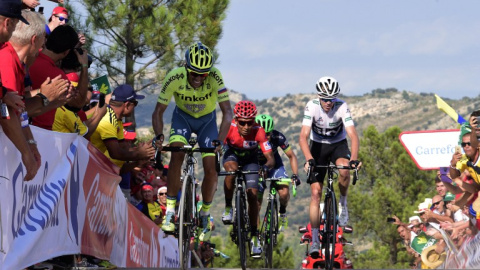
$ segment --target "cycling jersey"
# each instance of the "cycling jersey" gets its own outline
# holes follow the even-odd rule
[[[163,81],[163,85],[160,93],[157,102],[166,105],[168,105],[173,94],[177,106],[183,111],[196,118],[206,115],[212,112],[216,109],[216,103],[218,103],[229,100],[228,92],[224,84],[222,76],[219,70],[213,67],[202,85],[198,88],[191,87],[187,79],[187,72],[185,67],[179,67],[169,72]]]
[[[232,148],[235,152],[239,153],[243,153],[247,152],[252,153],[256,153],[257,148],[260,147],[262,153],[272,152],[272,148],[266,137],[265,131],[261,126],[256,123],[254,124],[250,133],[244,137],[240,135],[234,118],[231,123],[229,131],[225,139],[224,144],[228,146],[228,148]]]
[[[477,162],[473,164],[470,163],[468,157],[464,154],[463,154],[461,159],[456,163],[456,168],[461,172],[468,170],[471,176],[474,180],[476,183],[480,183],[480,174],[478,173],[477,172],[474,167],[478,170],[480,166],[480,163],[477,159]]]
[[[279,147],[285,152],[289,150],[291,148],[285,136],[280,132],[276,130],[272,130],[269,141],[270,145],[271,145],[275,160],[275,167],[273,168],[279,168],[283,166],[284,166],[282,159],[279,153],[278,152],[278,147]],[[258,148],[257,155],[258,153],[258,158],[260,165],[264,165],[265,164],[267,160],[260,148],[259,150]]]
[[[307,104],[304,111],[304,116],[302,125],[311,127],[310,139],[315,142],[327,144],[332,144],[344,140],[346,137],[346,133],[345,128],[354,125],[347,103],[337,98],[334,101],[334,105],[331,110],[327,113],[322,109],[319,98],[309,101]]]

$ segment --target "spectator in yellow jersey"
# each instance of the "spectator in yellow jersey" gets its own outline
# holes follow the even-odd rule
[[[131,85],[123,84],[114,89],[111,98],[107,107],[107,112],[101,120],[97,128],[91,137],[91,142],[103,153],[125,172],[130,170],[136,166],[136,162],[132,163],[124,167],[125,161],[137,161],[148,160],[153,158],[155,154],[155,150],[150,143],[141,144],[137,147],[131,147],[124,139],[124,131],[122,118],[133,114],[139,99],[143,99],[144,95],[137,95]]]
[[[52,129],[54,131],[68,133],[76,133],[84,138],[89,139],[96,129],[99,123],[102,118],[106,113],[106,106],[95,106],[94,112],[92,116],[88,119],[85,113],[81,108],[77,108],[68,101],[64,106],[57,108]],[[66,74],[69,80],[73,87],[76,87],[78,85],[79,77],[74,71],[70,73]],[[91,101],[87,100],[86,99],[85,103],[87,104]],[[87,95],[88,97],[92,95]]]
[[[467,169],[474,181],[472,184],[462,183],[462,188],[471,193],[472,194],[476,193],[479,189],[480,179],[480,174],[478,165],[479,157],[479,152],[477,147],[473,147],[472,142],[471,144],[472,134],[476,136],[475,132],[472,133],[470,124],[466,123],[461,125],[460,139],[460,143],[463,149],[465,154],[457,153],[453,154],[450,166],[450,175],[453,180],[458,183],[457,178],[461,177],[461,173]]]
[[[165,78],[163,84],[152,119],[153,128],[158,141],[163,137],[163,115],[173,95],[176,105],[173,113],[169,141],[171,147],[180,147],[188,143],[192,132],[197,134],[199,147],[212,147],[212,140],[223,141],[227,134],[232,118],[232,112],[227,89],[224,84],[222,76],[219,70],[213,66],[215,60],[212,50],[199,41],[189,47],[185,54],[186,64],[169,72]],[[201,221],[199,225],[199,241],[207,241],[210,235],[209,212],[217,186],[218,177],[215,168],[215,158],[213,153],[202,154],[205,176],[202,185],[202,193],[203,203],[200,213]],[[175,228],[173,221],[175,214],[175,209],[177,194],[181,186],[180,178],[181,168],[185,154],[181,152],[172,152],[169,166],[166,216],[163,222],[162,230],[167,233],[173,233]],[[222,112],[222,120],[218,131],[216,119],[216,108],[217,102]],[[156,143],[159,148],[160,143]]]

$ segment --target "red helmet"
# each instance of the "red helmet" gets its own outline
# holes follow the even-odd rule
[[[257,111],[256,107],[254,103],[250,101],[243,101],[243,100],[238,102],[235,106],[234,111],[235,117],[240,118],[255,118]]]

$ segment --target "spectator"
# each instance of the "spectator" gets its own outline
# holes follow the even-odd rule
[[[6,135],[20,152],[22,161],[26,169],[25,180],[31,180],[37,173],[39,166],[35,156],[31,149],[36,147],[29,145],[23,133],[19,120],[16,116],[16,112],[20,110],[24,110],[25,106],[20,95],[13,89],[17,89],[17,85],[24,81],[18,81],[16,76],[21,74],[14,72],[14,68],[19,67],[11,63],[19,63],[18,56],[15,51],[12,52],[10,45],[10,49],[2,50],[7,54],[2,58],[1,65],[1,70],[10,70],[9,75],[5,76],[0,71],[0,103],[2,107],[2,114],[0,118],[0,124]],[[3,44],[10,39],[16,27],[17,23],[21,20],[23,24],[27,25],[28,21],[22,16],[21,7],[21,2],[14,0],[6,0],[0,2],[0,48],[4,48],[7,45]],[[13,86],[11,90],[7,92],[7,87],[9,79]],[[12,62],[6,62],[8,58]],[[22,65],[19,69],[23,70]]]
[[[413,216],[409,218],[409,223],[408,228],[409,228],[415,233],[418,235],[419,233],[423,231],[425,232],[426,230],[426,228],[419,216]]]
[[[436,190],[437,194],[443,197],[444,197],[447,191],[447,189],[442,181],[440,177],[436,177],[435,180]]]
[[[478,147],[472,147],[471,140],[474,135],[476,140],[476,132],[471,133],[471,128],[469,124],[464,124],[461,126],[460,139],[460,143],[465,153],[466,154],[456,153],[453,154],[450,166],[450,175],[452,179],[454,179],[455,183],[462,185],[462,188],[468,191],[473,194],[478,190],[480,181],[479,174],[474,168],[479,168],[474,164],[477,164],[479,154]],[[464,170],[468,170],[475,182],[473,184],[469,184],[462,182],[460,178],[461,174]],[[475,128],[476,126],[476,119],[475,121]]]
[[[115,88],[108,106],[106,115],[101,119],[100,123],[91,138],[91,142],[103,153],[110,158],[110,160],[122,169],[121,173],[133,170],[134,167],[139,165],[138,161],[143,161],[147,161],[153,158],[155,154],[155,150],[150,143],[141,144],[137,147],[133,147],[127,144],[124,139],[124,132],[123,123],[121,119],[126,116],[133,114],[139,100],[145,96],[136,94],[132,86],[125,84]],[[126,161],[137,161],[129,164],[126,164]]]
[[[138,209],[144,214],[157,224],[160,228],[161,226],[163,215],[163,211],[159,203],[154,200],[153,197],[153,187],[149,184],[144,184],[141,189],[142,191],[142,198],[143,196],[142,202],[141,202],[137,205],[137,209]]]
[[[63,7],[59,6],[58,6],[54,8],[46,26],[45,27],[47,37],[49,37],[52,31],[58,27],[58,26],[67,24],[69,19],[68,18],[69,15],[67,9]]]
[[[57,67],[55,64],[65,58],[78,42],[78,38],[74,29],[71,26],[63,25],[56,28],[51,34],[46,42],[46,48],[40,53],[30,69],[30,75],[32,82],[32,88],[37,89],[40,84],[49,78],[54,78],[58,76],[68,81],[68,78],[63,70]],[[33,117],[33,124],[51,131],[54,120],[57,107],[64,106],[67,101],[73,106],[80,108],[84,105],[87,97],[88,87],[88,59],[84,50],[81,55],[76,49],[75,52],[82,67],[79,78],[78,86],[74,89],[71,85],[69,89],[69,94],[63,95],[63,99],[56,100],[51,98],[50,93],[45,93],[42,91],[32,90],[31,96],[40,96],[42,101],[39,108],[31,112],[29,110],[29,115]]]
[[[431,208],[426,209],[424,214],[425,218],[431,222],[439,223],[442,221],[448,221],[453,222],[453,219],[449,216],[445,214],[445,209],[444,204],[443,197],[439,195],[435,195],[432,199],[432,203]]]
[[[71,104],[73,99],[63,106],[57,109],[55,115],[54,122],[52,128],[53,131],[69,133],[76,133],[81,136],[89,140],[91,136],[96,129],[100,121],[106,112],[106,106],[101,107],[96,105],[93,115],[88,120],[86,115],[82,108],[78,108]],[[66,74],[69,79],[73,87],[77,87],[79,78],[75,72]],[[89,99],[84,102],[89,104]]]
[[[158,189],[157,198],[159,199],[157,200],[160,205],[160,206],[162,210],[162,216],[165,215],[166,209],[167,190],[167,187],[165,186],[163,186]]]

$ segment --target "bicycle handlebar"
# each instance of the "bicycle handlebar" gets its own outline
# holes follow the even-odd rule
[[[353,183],[351,184],[355,185],[358,179],[358,168],[356,167],[340,165],[333,164],[325,165],[317,165],[311,166],[311,163],[310,166],[310,170],[309,168],[308,178],[312,169],[313,171],[313,168],[318,168],[337,169],[341,169],[354,170]]]
[[[178,152],[195,152],[210,153],[214,153],[216,149],[217,148],[193,148],[193,147],[189,145],[185,145],[182,147],[169,146],[163,147],[161,151]]]
[[[288,185],[292,184],[293,196],[296,197],[296,186],[297,186],[295,182],[294,181],[293,183],[291,178],[266,178],[262,180],[264,181],[277,182],[278,185]]]
[[[219,177],[220,176],[233,175],[237,175],[244,174],[242,175],[251,174],[258,174],[259,172],[258,170],[254,171],[248,170],[249,171],[236,170],[234,171],[222,171],[218,172]]]

